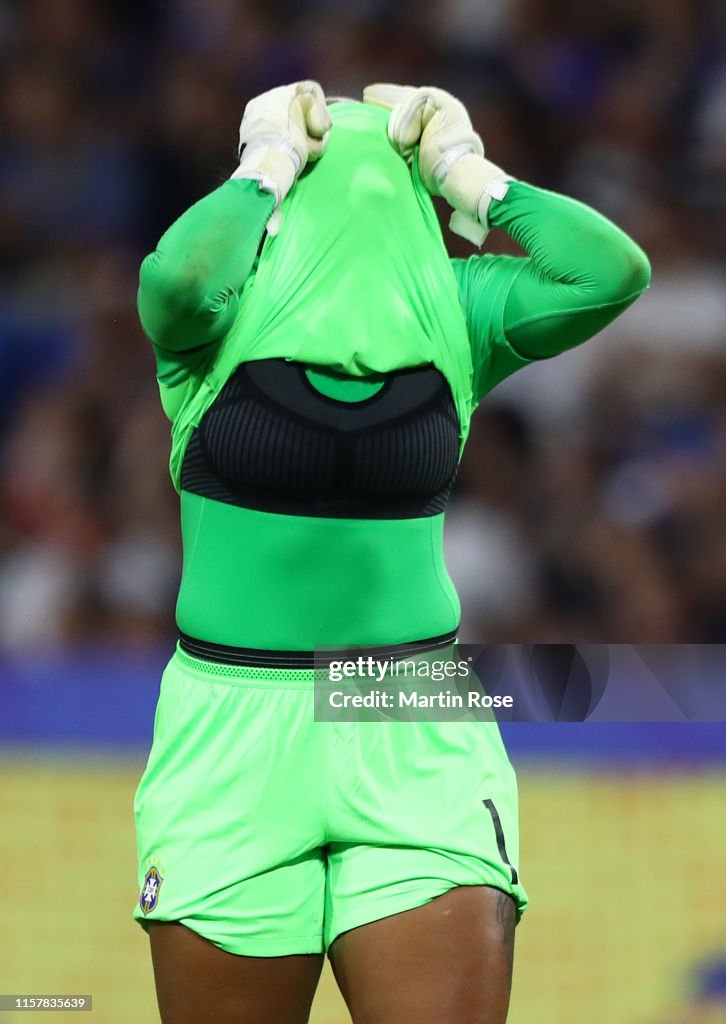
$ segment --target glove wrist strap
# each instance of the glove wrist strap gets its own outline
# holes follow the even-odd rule
[[[450,230],[480,247],[489,232],[488,211],[492,200],[501,200],[506,196],[509,182],[514,179],[501,168],[483,157],[474,154],[462,157],[455,163],[444,184],[444,196],[455,209],[450,221]]]
[[[246,145],[242,152],[239,167],[231,174],[231,179],[250,179],[258,181],[260,190],[270,193],[275,198],[275,209],[279,206],[291,188],[302,166],[300,155],[288,144],[278,142],[275,146],[264,144]]]

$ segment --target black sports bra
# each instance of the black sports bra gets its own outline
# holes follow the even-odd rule
[[[444,377],[431,365],[387,374],[378,391],[361,401],[341,401],[321,393],[308,377],[305,364],[276,359],[242,363],[231,376],[193,434],[184,455],[181,489],[224,502],[263,511],[317,517],[394,519],[433,516],[444,510],[457,471],[459,456],[459,423],[449,387]]]

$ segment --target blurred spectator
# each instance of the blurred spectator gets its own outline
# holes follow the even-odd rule
[[[311,1],[302,13],[288,0],[181,0],[173,5],[141,0],[0,0],[0,490],[0,644],[13,647],[98,640],[148,643],[171,635],[180,558],[175,497],[166,469],[169,431],[158,404],[152,357],[137,323],[134,304],[138,262],[173,218],[232,171],[240,111],[251,95],[284,81],[315,76],[330,92],[357,95],[367,80],[433,82],[455,90],[469,107],[492,158],[522,178],[575,195],[613,217],[645,247],[654,262],[653,287],[633,309],[582,349],[520,372],[486,400],[476,419],[447,525],[447,556],[464,604],[464,640],[526,642],[723,642],[726,638],[726,292],[722,285],[726,240],[726,18],[718,0],[609,0],[585,7],[558,0],[459,1],[391,7],[377,0]],[[468,253],[462,242],[447,234],[452,253]],[[510,242],[493,232],[494,244],[514,252]]]

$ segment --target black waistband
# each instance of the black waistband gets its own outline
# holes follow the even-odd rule
[[[186,653],[203,660],[236,666],[302,669],[323,666],[334,660],[346,660],[370,657],[396,659],[410,657],[450,646],[456,641],[457,630],[436,637],[394,645],[369,647],[355,646],[333,650],[326,649],[310,651],[300,650],[273,650],[246,648],[207,642],[179,632],[179,645]]]

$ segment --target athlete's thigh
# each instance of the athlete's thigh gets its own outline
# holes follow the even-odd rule
[[[235,955],[221,949],[179,923],[153,923],[149,929],[156,988],[162,1024],[270,1024],[305,1024],[308,1020],[311,1005],[323,962],[322,954],[303,954],[275,957],[252,957]]]
[[[515,923],[515,901],[502,891],[486,886],[466,886],[455,888],[420,907],[355,928],[339,936],[330,947],[330,957],[336,977],[355,1024],[505,1024],[511,987]]]

